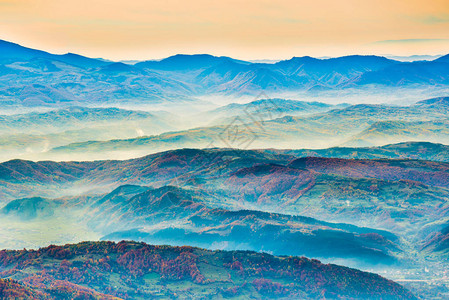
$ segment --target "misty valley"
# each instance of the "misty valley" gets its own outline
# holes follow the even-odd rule
[[[132,64],[90,58],[74,54],[56,55],[0,40],[0,250],[0,295],[6,299],[347,299],[449,299],[449,59],[447,55],[428,61],[403,62],[379,56],[351,56],[321,59],[298,57],[274,63],[258,63],[208,55],[177,55],[158,61],[143,61]]]

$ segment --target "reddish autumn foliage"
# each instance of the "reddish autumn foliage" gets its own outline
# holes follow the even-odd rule
[[[73,245],[53,246],[36,250],[0,251],[0,264],[3,270],[0,277],[12,277],[19,275],[24,285],[17,285],[17,293],[27,293],[32,297],[67,297],[71,299],[110,299],[111,295],[122,298],[152,297],[154,292],[148,291],[147,275],[157,276],[157,285],[162,286],[172,286],[182,281],[194,286],[203,287],[209,284],[223,284],[224,288],[218,289],[223,296],[239,295],[243,293],[256,293],[260,296],[280,296],[300,298],[305,295],[312,298],[341,297],[345,299],[371,297],[382,299],[390,297],[397,299],[415,299],[413,295],[399,285],[376,275],[338,266],[321,264],[318,260],[297,257],[276,257],[271,255],[246,251],[210,251],[189,247],[154,246],[141,243],[123,241],[119,243],[107,242],[86,242]],[[165,287],[162,294],[168,297],[176,297],[176,293]],[[11,293],[10,282],[3,286],[4,293]],[[238,285],[233,284],[234,278],[245,283]],[[218,275],[223,276],[220,282],[216,279]]]

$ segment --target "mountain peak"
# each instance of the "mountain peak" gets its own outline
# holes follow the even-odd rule
[[[107,63],[102,61],[90,58],[76,54],[72,53],[62,54],[64,55],[53,54],[43,51],[25,47],[18,44],[2,40],[0,40],[0,60],[11,61],[13,62],[18,60],[21,61],[26,61],[37,58],[42,58],[59,61],[72,65],[83,68],[89,68],[98,67]]]
[[[3,40],[0,40],[0,60],[16,60],[18,59],[27,60],[38,57],[45,58],[50,58],[52,55],[46,52],[25,47],[15,43]]]
[[[170,71],[181,70],[188,71],[186,70],[204,69],[216,66],[220,64],[229,62],[244,63],[248,64],[248,62],[240,61],[229,57],[221,56],[220,57],[207,54],[177,54],[172,56],[165,58],[159,61],[146,61],[136,64],[135,66],[139,67]]]
[[[139,68],[120,62],[114,62],[102,66],[97,70],[100,72],[109,74],[124,73],[132,73],[141,74],[145,73],[145,71]]]

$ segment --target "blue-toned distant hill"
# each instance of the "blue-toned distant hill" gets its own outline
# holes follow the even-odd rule
[[[72,144],[52,149],[50,155],[69,154],[112,155],[116,152],[122,155],[123,151],[131,149],[141,154],[179,148],[192,148],[227,147],[260,149],[265,148],[288,149],[325,148],[338,146],[353,147],[379,146],[410,141],[449,144],[449,111],[446,97],[426,100],[409,106],[375,105],[367,104],[332,106],[321,103],[276,99],[257,100],[246,104],[231,104],[204,114],[204,118],[213,121],[208,127],[198,127],[185,130],[168,132],[157,135],[106,141],[90,141]],[[231,126],[237,126],[244,134],[228,136]],[[240,137],[244,142],[238,141],[232,137]]]
[[[377,122],[371,125],[366,129],[352,137],[347,141],[343,143],[344,146],[363,147],[397,143],[407,141],[424,141],[438,143],[438,142],[449,143],[449,119],[441,119],[443,120],[423,121],[413,121],[409,122],[405,121],[385,121]]]
[[[292,155],[299,157],[323,157],[334,158],[357,159],[378,159],[382,158],[391,159],[416,159],[449,162],[449,146],[447,145],[425,142],[405,142],[403,143],[393,144],[377,147],[336,147],[324,149],[310,149],[288,150],[275,150],[269,149],[264,151],[276,153],[280,153]]]
[[[0,41],[0,63],[11,63],[17,61],[28,61],[34,59],[43,59],[60,61],[65,63],[79,67],[86,68],[91,68],[103,66],[108,63],[101,60],[94,59],[79,55],[71,53],[60,55],[51,54],[47,52],[24,47],[17,44],[1,40]]]
[[[331,86],[341,84],[345,82],[351,81],[363,73],[372,71],[376,71],[400,62],[391,60],[384,57],[374,56],[363,56],[355,55],[336,58],[324,59],[319,59],[308,57],[295,57],[289,60],[279,62],[273,65],[273,68],[291,77],[295,77],[304,82],[309,81],[313,81]]]
[[[102,73],[106,75],[115,75],[131,73],[132,74],[144,75],[148,74],[148,73],[141,69],[121,62],[116,62],[118,63],[111,63],[100,67],[96,70],[97,72]]]
[[[182,82],[174,80],[169,77],[121,63],[110,62],[98,59],[93,59],[70,53],[62,55],[57,55],[20,46],[20,45],[0,40],[0,101],[2,105],[23,106],[31,107],[40,106],[61,106],[106,103],[110,101],[117,101],[137,103],[147,100],[154,102],[162,102],[175,98],[180,102],[190,99],[192,92],[191,88]]]
[[[328,111],[332,109],[345,107],[350,105],[343,104],[337,105],[333,105],[320,102],[313,102],[293,100],[283,99],[258,99],[245,104],[233,103],[206,112],[201,114],[200,117],[209,120],[209,124],[229,124],[237,117],[246,122],[252,122],[256,121],[261,122],[270,120],[285,116],[301,116]]]
[[[151,113],[142,111],[136,111],[114,108],[98,108],[76,107],[69,107],[62,109],[54,110],[46,112],[34,112],[25,114],[9,115],[0,115],[0,133],[23,132],[27,132],[34,131],[42,133],[49,131],[49,132],[60,131],[66,129],[78,129],[95,124],[105,124],[114,122],[137,121],[149,121],[151,118],[154,122],[163,121]],[[162,124],[162,126],[167,126],[167,124]]]
[[[436,97],[438,98],[434,98],[420,101],[415,104],[415,107],[427,109],[430,108],[435,108],[441,110],[449,110],[449,97]]]
[[[28,220],[33,219],[38,217],[45,218],[50,218],[54,213],[54,209],[62,202],[51,200],[46,199],[39,197],[29,198],[19,199],[9,202],[6,206],[0,209],[0,213],[4,216],[8,216],[17,217],[23,220]]]
[[[435,60],[437,62],[449,62],[449,54],[444,56],[443,56]]]
[[[439,60],[427,62],[429,61],[394,64],[376,71],[367,72],[363,74],[358,78],[353,83],[357,85],[374,84],[380,84],[384,86],[406,86],[415,84],[420,85],[427,85],[431,86],[438,85],[445,85],[449,84],[449,62],[437,59]]]
[[[157,61],[146,61],[135,64],[136,67],[143,68],[158,70],[173,71],[189,71],[203,69],[218,65],[219,64],[230,62],[234,62],[244,64],[251,64],[245,61],[237,60],[227,57],[218,57],[206,54],[187,55],[183,54],[179,54]]]
[[[160,133],[174,128],[174,122],[167,119],[163,113],[153,113],[113,108],[93,108],[73,106],[46,112],[32,112],[24,114],[8,115],[0,115],[0,159],[15,158],[27,153],[40,153],[50,147],[60,146],[68,143],[92,140],[107,140],[119,138],[137,137],[142,135]]]
[[[0,41],[0,99],[3,105],[43,106],[66,105],[78,105],[82,103],[106,103],[112,101],[132,103],[156,103],[169,101],[180,102],[199,100],[196,97],[228,96],[235,97],[257,95],[263,90],[273,96],[280,96],[286,93],[308,92],[314,95],[318,92],[356,88],[362,95],[375,93],[384,88],[417,88],[423,90],[425,95],[431,95],[436,92],[425,90],[429,87],[444,89],[449,85],[449,71],[447,55],[432,61],[402,62],[378,56],[362,56],[358,55],[324,59],[308,57],[296,57],[275,63],[253,63],[222,56],[218,57],[206,54],[189,55],[179,54],[157,61],[145,61],[130,65],[119,62],[112,62],[101,59],[94,59],[70,53],[62,55],[57,55],[24,47],[10,42]]]

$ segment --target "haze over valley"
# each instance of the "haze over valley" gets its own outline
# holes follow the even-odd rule
[[[286,1],[261,11],[258,3],[248,15],[248,6],[230,11],[213,3],[199,7],[194,0],[189,8],[180,3],[154,4],[150,15],[147,4],[112,1],[106,5],[72,3],[73,13],[84,17],[75,21],[48,0],[35,8],[37,16],[19,3],[0,1],[1,24],[10,30],[1,37],[19,36],[7,11],[23,16],[22,27],[44,40],[46,32],[54,32],[56,38],[44,50],[6,38],[0,44],[0,299],[381,299],[449,299],[449,49],[441,29],[448,23],[439,3],[422,7],[411,3],[405,11],[389,3],[389,14],[379,13],[378,8],[352,3],[350,16],[344,4],[326,3],[337,11],[319,14],[322,25],[309,18],[316,13],[315,3],[301,7],[311,15],[287,18]],[[84,53],[106,52],[102,55],[59,54],[55,45],[67,40]],[[232,21],[250,22],[233,33],[238,47],[228,40]],[[395,26],[419,22],[405,32],[429,36],[428,40],[406,35]],[[145,46],[148,52],[123,58],[120,54],[125,49],[138,50]],[[207,40],[204,28],[213,29],[220,22],[226,25]],[[393,31],[380,39],[372,24]],[[54,16],[38,17],[48,5]],[[212,54],[195,54],[205,44]],[[251,43],[252,54],[240,51],[246,43]],[[248,36],[256,28],[267,37]],[[195,48],[179,47],[188,38]],[[296,49],[300,55],[285,59],[285,55]],[[182,8],[192,15],[170,13]],[[162,48],[166,58],[155,59]],[[272,57],[258,57],[270,50]],[[324,30],[323,23],[336,25]],[[301,55],[309,51],[317,57]],[[220,55],[228,48],[230,56]]]

